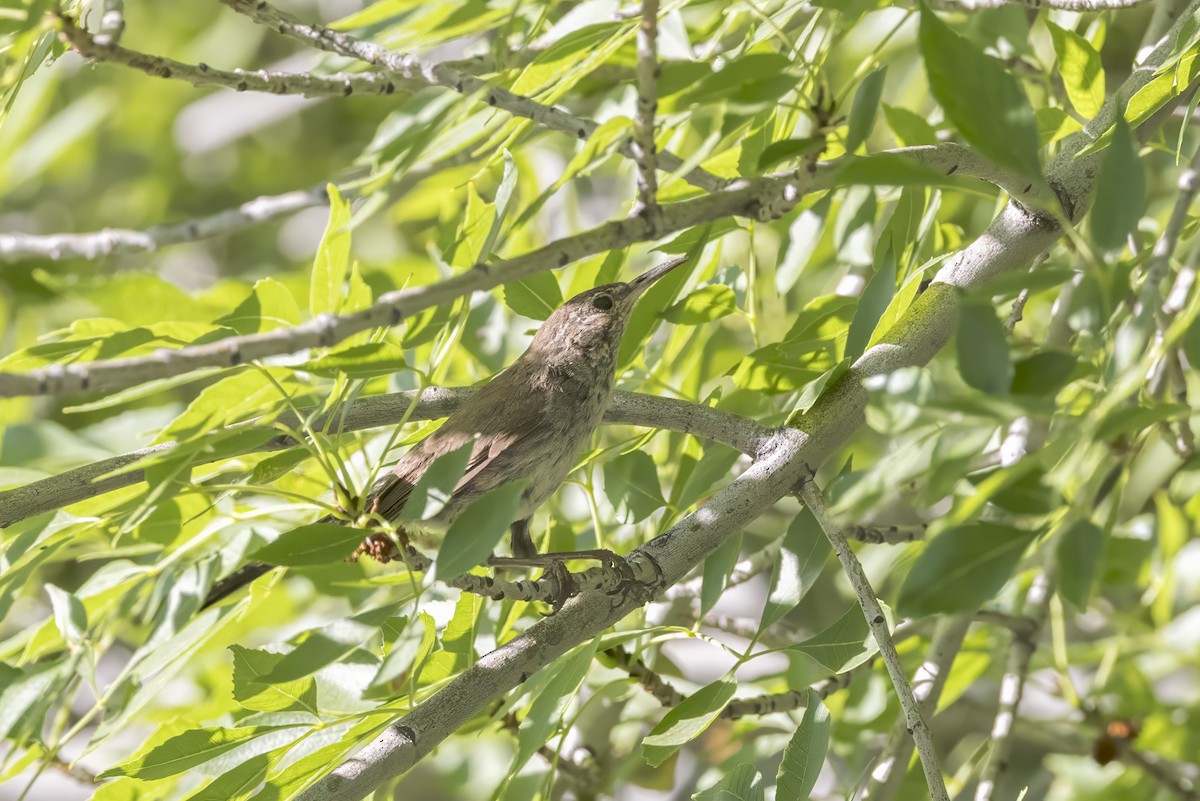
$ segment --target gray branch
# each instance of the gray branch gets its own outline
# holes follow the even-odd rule
[[[309,97],[337,97],[355,94],[390,95],[398,91],[412,92],[425,87],[420,82],[410,81],[382,71],[370,71],[319,76],[306,72],[288,72],[264,70],[220,70],[203,63],[194,65],[129,49],[116,44],[102,44],[100,36],[93,36],[76,25],[69,18],[63,17],[61,23],[63,35],[84,57],[119,64],[159,78],[183,80],[196,86],[218,86],[241,92],[251,91],[275,94],[291,94]]]
[[[1042,571],[1036,577],[1029,588],[1022,612],[1035,622],[1033,631],[1020,635],[1014,630],[1001,687],[999,707],[994,721],[990,740],[991,750],[974,796],[975,801],[991,801],[998,781],[1007,769],[1013,744],[1012,734],[1017,717],[1032,659],[1037,649],[1037,640],[1048,615],[1055,579],[1049,571]]]
[[[914,677],[913,692],[919,708],[923,714],[932,718],[954,661],[972,621],[971,615],[959,615],[944,618],[939,621],[926,658]],[[897,721],[889,735],[883,758],[872,770],[868,785],[862,796],[862,801],[891,801],[899,792],[913,749],[913,739],[907,731],[905,721],[901,719]]]
[[[949,801],[931,732],[925,718],[927,713],[919,705],[898,653],[881,606],[865,572],[841,530],[830,518],[821,492],[812,479],[804,482],[797,493],[812,513],[832,546],[856,595],[899,700],[905,727],[917,749],[932,801]]]
[[[88,233],[59,233],[43,235],[20,233],[0,233],[0,260],[14,261],[27,258],[63,259],[68,258],[97,259],[118,252],[154,251],[170,245],[238,232],[286,214],[327,203],[325,186],[270,196],[263,196],[217,213],[175,224],[154,226],[144,230],[118,229],[109,228]]]
[[[177,443],[168,442],[109,458],[22,486],[0,492],[0,529],[25,519],[141,482],[145,478],[143,469],[112,474],[150,457],[165,458],[178,448]],[[729,445],[745,453],[756,454],[769,439],[770,431],[753,421],[696,403],[635,393],[618,391],[604,418],[604,423],[644,426],[681,432]],[[398,424],[408,413],[417,391],[410,391],[359,399],[348,407],[344,416],[339,412],[313,422],[314,429],[342,433]],[[474,388],[427,388],[407,418],[413,422],[446,417],[474,392]],[[228,453],[211,459],[201,455],[193,464],[200,464],[252,452],[274,451],[299,445],[291,436],[281,434],[250,450]],[[297,430],[301,423],[290,412],[279,417],[280,427]]]
[[[657,202],[655,120],[658,92],[657,83],[660,69],[657,58],[657,18],[659,6],[658,0],[642,0],[642,16],[637,39],[637,69],[638,85],[637,108],[632,146],[636,167],[638,201],[634,208],[634,214],[644,215],[653,225],[657,225],[660,212]]]

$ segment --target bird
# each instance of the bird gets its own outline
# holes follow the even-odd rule
[[[427,543],[449,528],[462,512],[485,493],[513,481],[526,481],[510,532],[511,558],[492,564],[550,564],[565,558],[594,558],[612,562],[613,553],[600,550],[539,554],[529,534],[529,518],[558,488],[574,466],[576,458],[600,422],[613,396],[620,341],[639,298],[649,287],[688,260],[684,257],[666,261],[630,280],[590,288],[566,300],[543,323],[522,355],[463,402],[438,429],[412,447],[370,489],[363,504],[368,516],[395,523],[417,483],[438,458],[473,442],[465,471],[440,510],[426,521],[405,521],[397,530],[405,547],[410,534]],[[204,606],[211,605],[268,570],[272,566],[252,562],[215,583]],[[387,562],[397,554],[396,546],[385,534],[370,534],[356,552]]]

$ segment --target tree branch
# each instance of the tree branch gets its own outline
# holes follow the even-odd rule
[[[78,234],[62,233],[42,235],[19,233],[0,233],[0,260],[14,261],[25,258],[43,258],[56,260],[68,258],[94,259],[120,252],[152,251],[171,245],[238,232],[286,214],[328,203],[326,190],[323,186],[271,196],[262,196],[218,213],[175,224],[153,226],[145,230],[111,229]]]
[[[632,146],[636,164],[638,200],[633,213],[645,217],[651,225],[657,227],[661,214],[657,202],[655,123],[658,90],[657,83],[660,70],[657,59],[657,18],[659,5],[658,0],[642,0],[642,17],[637,40],[637,71],[638,83],[637,112]]]
[[[886,618],[866,574],[842,532],[829,516],[822,494],[810,476],[799,488],[797,494],[813,514],[834,549],[856,595],[863,613],[871,630],[899,700],[906,728],[917,748],[931,798],[935,801],[949,801],[931,733],[908,679],[888,627]]]
[[[1037,647],[1037,640],[1048,613],[1050,600],[1053,593],[1054,580],[1049,572],[1043,571],[1036,576],[1026,596],[1023,613],[1036,623],[1033,631],[1020,635],[1014,630],[1005,671],[1001,684],[999,708],[994,721],[990,739],[991,751],[974,795],[975,801],[991,801],[998,782],[1007,770],[1013,742],[1012,735],[1030,666]]]
[[[0,491],[0,529],[33,516],[144,481],[144,470],[132,470],[110,475],[150,457],[166,458],[179,444],[168,442],[106,459],[12,489]],[[770,432],[756,422],[706,406],[681,400],[617,391],[603,421],[607,423],[654,427],[686,433],[726,444],[753,455],[769,440]],[[426,388],[409,414],[416,390],[358,399],[341,415],[340,410],[313,421],[313,428],[343,433],[395,424],[406,418],[412,422],[447,417],[476,390],[472,388]],[[209,458],[201,448],[193,465],[254,452],[278,450],[299,445],[291,436],[280,434],[253,448]],[[301,422],[290,412],[279,416],[279,426],[296,430]],[[233,428],[251,431],[252,423]]]
[[[926,658],[914,676],[913,693],[922,714],[932,718],[954,661],[972,621],[971,615],[959,615],[941,619],[935,632]],[[862,796],[862,801],[889,801],[897,796],[903,781],[913,749],[913,740],[906,728],[905,720],[900,719],[889,734],[883,758],[872,770],[869,783]]]
[[[448,88],[465,95],[480,93],[489,105],[502,109],[516,116],[529,119],[547,128],[567,133],[585,140],[599,127],[597,123],[491,85],[486,81],[447,65],[434,63],[412,54],[404,54],[321,25],[301,23],[262,0],[220,0],[223,4],[265,26],[313,47],[358,60],[389,73],[432,86]],[[731,182],[697,167],[681,177],[692,184],[711,193],[723,189]],[[658,169],[677,172],[683,165],[682,159],[664,151],[658,158]],[[617,150],[628,158],[635,158],[631,142],[625,141]]]
[[[320,76],[307,72],[289,72],[262,70],[251,71],[239,69],[229,71],[217,69],[203,63],[194,65],[129,49],[115,44],[102,44],[99,34],[94,37],[65,16],[60,18],[61,28],[65,39],[87,58],[119,64],[158,78],[183,80],[195,86],[219,86],[240,92],[251,91],[281,95],[288,94],[310,97],[337,97],[361,94],[386,96],[399,91],[413,92],[425,88],[423,83],[397,78],[394,74],[378,71],[343,73]]]
[[[385,293],[368,309],[342,315],[322,314],[302,325],[172,350],[162,349],[148,356],[64,365],[56,364],[22,373],[0,373],[0,397],[63,394],[84,391],[114,390],[207,367],[229,367],[268,357],[316,347],[329,347],[360,331],[396,325],[418,312],[477,291],[485,290],[590,256],[732,216],[749,216],[761,220],[773,219],[792,207],[808,185],[803,177],[755,179],[715,194],[664,206],[662,230],[653,231],[644,219],[632,218],[616,221],[573,235],[517,257],[476,264],[472,269],[435,284]]]

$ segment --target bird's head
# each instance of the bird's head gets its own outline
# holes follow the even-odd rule
[[[558,351],[567,354],[577,351],[591,351],[605,347],[615,352],[636,302],[649,286],[686,261],[684,257],[660,264],[626,283],[620,282],[602,285],[575,295],[554,311],[538,330],[530,347],[531,351],[545,353]]]

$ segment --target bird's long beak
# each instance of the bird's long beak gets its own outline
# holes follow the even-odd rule
[[[665,262],[654,267],[630,281],[628,285],[628,293],[625,299],[626,303],[631,303],[656,281],[687,261],[688,257],[684,256]]]

